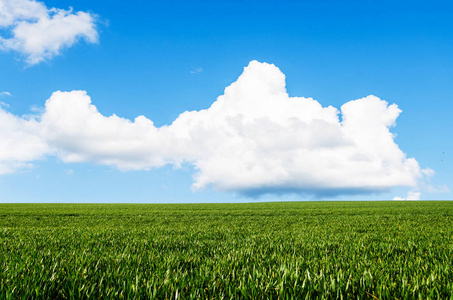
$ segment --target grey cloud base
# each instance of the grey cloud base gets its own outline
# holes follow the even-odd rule
[[[112,166],[121,170],[146,170],[170,164],[178,166],[183,163],[192,164],[197,171],[194,177],[193,189],[211,187],[217,190],[238,192],[252,197],[266,193],[292,193],[311,194],[316,196],[379,192],[398,186],[416,187],[422,178],[433,173],[430,169],[422,170],[415,158],[407,158],[394,141],[394,136],[390,131],[401,111],[395,104],[390,105],[374,95],[345,103],[340,110],[330,106],[326,108],[311,98],[289,97],[286,91],[284,75],[275,65],[253,61],[244,69],[243,74],[206,110],[183,112],[171,125],[156,128],[152,121],[141,115],[132,121],[114,115],[107,117],[100,114],[85,91],[56,92],[47,100],[44,112],[34,120],[26,120],[0,110],[0,123],[9,125],[10,131],[35,138],[34,144],[25,144],[23,139],[7,141],[24,150],[22,155],[8,155],[7,151],[0,152],[0,172],[11,172],[14,168],[11,162],[27,164],[46,155],[56,155],[66,162],[88,162]],[[4,133],[0,133],[0,148],[6,149]],[[29,150],[34,155],[24,155]]]

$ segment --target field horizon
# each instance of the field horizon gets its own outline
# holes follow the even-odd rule
[[[76,204],[85,205],[93,204],[120,205],[142,205],[174,205],[172,204],[181,205],[201,205],[206,204],[206,205],[241,204],[250,204],[273,203],[361,203],[365,202],[368,203],[391,202],[416,202],[420,203],[427,202],[453,202],[453,200],[438,199],[422,200],[395,200],[391,199],[369,200],[337,200],[309,199],[307,200],[286,200],[282,201],[274,200],[258,200],[234,202],[233,201],[217,202],[218,201],[212,202],[41,202],[4,202],[0,203],[0,205],[13,205],[17,204],[22,205],[22,204],[39,205],[72,205]]]

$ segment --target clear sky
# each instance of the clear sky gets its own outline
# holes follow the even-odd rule
[[[135,1],[0,0],[0,202],[220,202],[337,199],[366,200],[402,198],[453,199],[453,117],[453,4],[448,1]]]

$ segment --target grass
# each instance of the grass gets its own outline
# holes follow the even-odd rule
[[[147,205],[133,204],[0,204],[0,299],[31,298],[103,298],[212,299],[266,298],[283,299],[436,299],[453,299],[453,202],[293,202],[287,203]]]

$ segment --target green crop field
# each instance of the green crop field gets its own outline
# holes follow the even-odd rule
[[[0,295],[1,299],[34,298],[81,298],[234,299],[243,298],[264,299],[342,299],[453,299],[453,202],[306,202],[227,204],[0,204]]]

